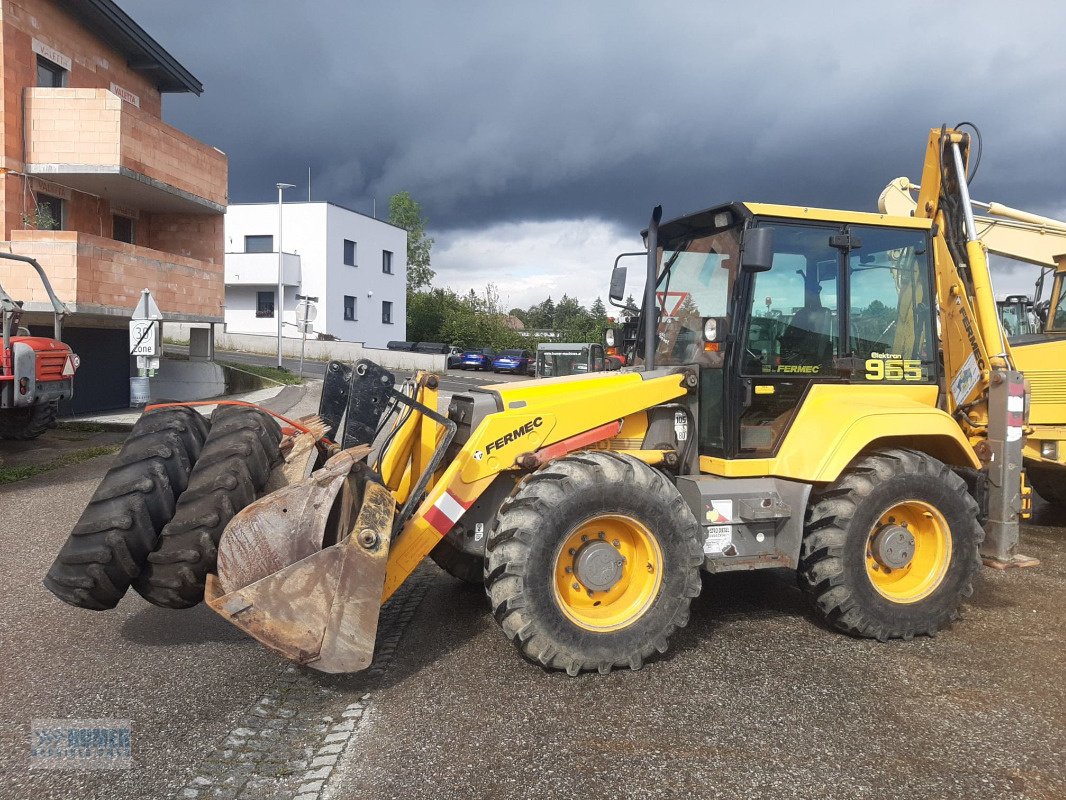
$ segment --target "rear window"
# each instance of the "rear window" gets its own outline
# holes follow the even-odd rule
[[[510,349],[501,352],[501,356],[506,356],[521,357],[524,355],[524,351],[520,350]]]

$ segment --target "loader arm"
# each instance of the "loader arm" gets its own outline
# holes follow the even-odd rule
[[[982,477],[986,484],[988,503],[984,554],[987,561],[1008,565],[1015,560],[1020,518],[1027,508],[1027,491],[1021,469],[1027,401],[1024,377],[1016,368],[1009,343],[1001,325],[991,283],[987,251],[979,237],[969,194],[967,164],[971,137],[948,127],[930,131],[915,215],[934,220],[934,262],[946,386],[944,396],[945,409],[956,418],[984,466]]]

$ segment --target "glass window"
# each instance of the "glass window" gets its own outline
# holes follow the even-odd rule
[[[661,366],[698,362],[702,350],[703,319],[707,317],[726,317],[738,263],[739,231],[734,228],[669,245],[677,249],[663,249],[660,258],[660,275],[656,289],[656,300],[659,314],[656,363]]]
[[[392,314],[393,303],[389,301],[382,301],[382,322],[385,324],[393,324]]]
[[[871,380],[923,381],[931,379],[935,373],[933,367],[936,347],[930,345],[933,325],[927,249],[927,235],[925,231],[852,226],[853,243],[848,255],[849,296],[848,351],[857,360],[851,379],[864,382]]]
[[[383,250],[382,267],[382,271],[386,274],[392,274],[393,272],[392,264],[393,254],[391,251]]]
[[[275,305],[275,292],[271,291],[257,291],[256,318],[273,318]]]
[[[356,266],[356,243],[357,242],[345,239],[343,245],[343,264],[351,266]]]
[[[356,298],[353,296],[349,296],[345,295],[343,299],[344,307],[344,320],[349,321],[356,321]]]
[[[117,241],[134,244],[134,222],[131,218],[118,215],[113,215],[113,239]]]
[[[604,357],[603,348],[598,345],[594,345],[592,348],[592,371],[604,371]]]
[[[66,84],[66,75],[67,71],[53,62],[39,55],[36,62],[37,74],[37,87],[48,88],[63,88]]]
[[[774,253],[771,270],[755,275],[751,317],[749,322],[743,358],[743,372],[747,375],[816,375],[829,373],[839,349],[837,303],[840,250],[829,246],[829,238],[840,231],[835,228],[774,224]]]
[[[1055,311],[1048,329],[1058,331],[1066,330],[1066,275],[1059,275],[1056,280],[1052,303]]]
[[[273,235],[245,235],[245,253],[267,253],[274,252],[273,239]]]

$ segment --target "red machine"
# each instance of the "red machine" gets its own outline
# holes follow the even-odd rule
[[[23,312],[22,303],[14,300],[0,286],[0,330],[2,334],[2,348],[0,352],[0,439],[33,439],[54,425],[60,400],[70,399],[73,394],[73,378],[81,360],[62,339],[62,321],[68,310],[55,294],[43,268],[33,258],[0,252],[0,258],[27,263],[35,269],[43,284],[54,310],[54,333],[52,338],[31,336],[28,330],[19,326]]]

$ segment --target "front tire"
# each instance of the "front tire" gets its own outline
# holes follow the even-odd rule
[[[31,440],[39,437],[47,430],[56,426],[56,420],[58,413],[58,402],[45,402],[26,407],[14,408],[0,410],[0,439],[15,440]]]
[[[825,622],[844,633],[883,641],[894,638],[909,639],[918,634],[934,635],[957,618],[962,600],[972,594],[972,583],[980,567],[979,547],[984,535],[978,521],[978,505],[968,493],[964,480],[943,463],[923,453],[904,449],[885,449],[860,457],[832,484],[813,496],[808,509],[799,573],[800,584]]]
[[[638,670],[649,656],[667,651],[669,636],[688,623],[691,600],[700,593],[703,531],[678,491],[663,474],[636,459],[606,451],[587,451],[567,456],[526,477],[500,510],[487,545],[485,586],[496,620],[524,657],[548,669],[565,670],[571,675],[594,669],[605,673],[618,666]]]

